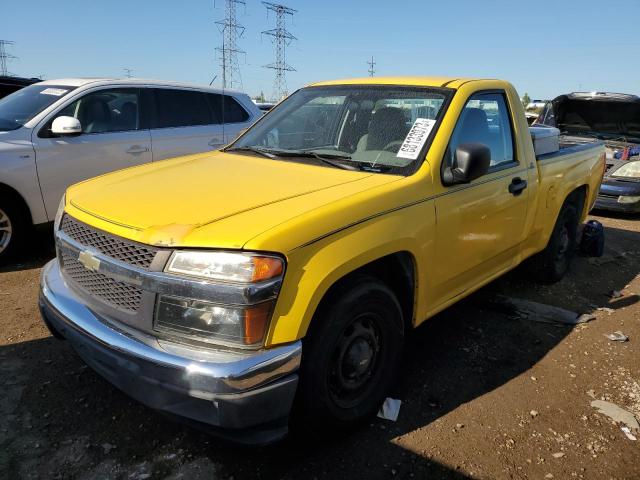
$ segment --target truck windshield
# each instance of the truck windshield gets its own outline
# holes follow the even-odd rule
[[[375,86],[348,85],[344,86],[305,87],[293,94],[267,115],[225,151],[249,151],[273,159],[316,162],[339,168],[377,172],[409,174],[424,160],[424,147],[433,133],[443,113],[445,102],[451,93],[445,89],[393,86]]]
[[[19,90],[1,99],[0,100],[0,131],[8,131],[18,129],[46,108],[76,88],[75,87],[63,86],[45,85],[35,84]]]

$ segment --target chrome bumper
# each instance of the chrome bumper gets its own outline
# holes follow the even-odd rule
[[[90,367],[124,392],[149,407],[173,414],[196,423],[226,429],[217,433],[247,443],[267,443],[286,435],[287,422],[298,380],[296,372],[300,364],[301,342],[256,352],[242,352],[216,351],[164,341],[143,333],[133,334],[93,312],[69,289],[61,275],[57,260],[52,260],[43,269],[41,281],[40,308],[44,321],[55,336],[64,337]]]

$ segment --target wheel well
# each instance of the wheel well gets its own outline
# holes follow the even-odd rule
[[[26,218],[29,221],[29,225],[33,223],[30,209],[22,196],[14,189],[6,184],[0,183],[0,198],[8,198],[15,201],[19,206]]]
[[[377,278],[393,291],[397,298],[402,310],[405,332],[409,331],[413,325],[415,290],[415,264],[413,256],[408,252],[398,252],[380,258],[362,266],[336,281],[328,290],[323,297],[318,307],[317,311],[321,310],[325,305],[330,304],[330,299],[341,292],[341,285],[353,276],[359,274],[365,274]]]
[[[581,222],[586,212],[584,212],[585,207],[585,203],[587,196],[588,191],[587,189],[587,185],[583,185],[573,190],[566,198],[565,203],[573,203],[577,208],[580,216],[579,219]]]

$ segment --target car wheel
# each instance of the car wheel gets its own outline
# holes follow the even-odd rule
[[[565,203],[562,208],[559,214],[551,236],[546,248],[541,252],[537,254],[530,259],[530,269],[538,281],[545,283],[554,283],[562,279],[568,270],[572,259],[575,253],[577,244],[577,232],[579,219],[577,207],[572,203]]]
[[[20,214],[20,210],[13,205],[10,200],[0,196],[0,265],[4,264],[11,260],[18,251],[22,241],[26,229],[24,220]]]
[[[303,351],[297,402],[298,411],[302,413],[306,425],[315,429],[344,428],[357,424],[376,413],[386,397],[395,377],[403,346],[403,321],[401,308],[393,292],[383,283],[373,277],[358,274],[339,286],[339,293],[331,296],[323,305],[314,319],[309,333],[303,341]]]

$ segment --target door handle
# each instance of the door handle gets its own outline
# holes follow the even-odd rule
[[[522,179],[518,177],[514,177],[508,188],[508,190],[512,195],[517,196],[521,194],[523,190],[527,189],[527,181]]]
[[[133,154],[138,154],[142,153],[150,151],[149,150],[149,148],[140,146],[139,145],[135,145],[126,150],[126,153]]]

